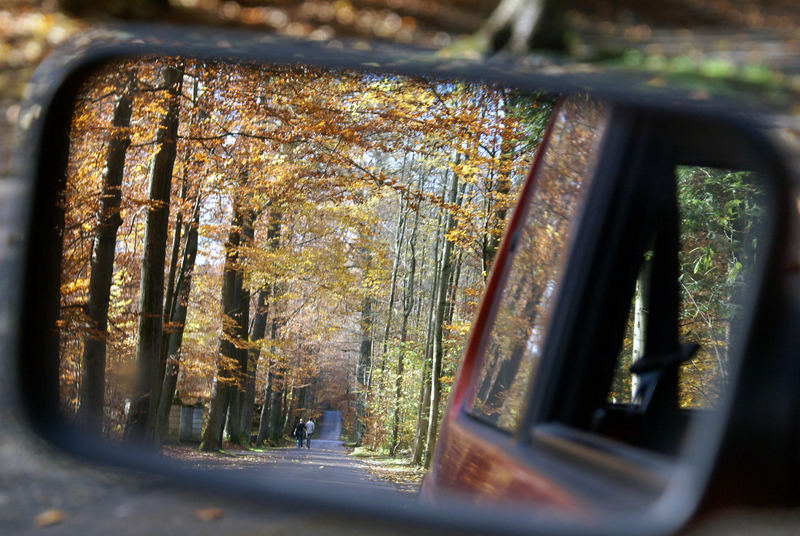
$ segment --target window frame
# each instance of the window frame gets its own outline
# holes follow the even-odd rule
[[[753,283],[743,300],[742,338],[731,346],[731,385],[735,386],[738,367],[754,324],[755,300],[766,286],[765,277],[775,249],[782,209],[777,196],[779,173],[766,167],[764,157],[758,154],[758,138],[731,118],[674,116],[667,110],[652,111],[634,106],[613,105],[598,160],[568,254],[562,286],[555,301],[538,368],[528,392],[527,406],[516,430],[510,433],[468,412],[501,295],[496,293],[481,337],[466,396],[457,419],[470,421],[485,428],[487,437],[502,435],[519,462],[564,483],[577,496],[592,500],[609,493],[609,503],[623,506],[638,496],[649,505],[672,490],[701,489],[711,474],[711,464],[702,465],[718,451],[731,397],[725,397],[718,416],[700,412],[692,419],[676,452],[667,455],[650,448],[626,444],[589,430],[589,407],[604,403],[613,374],[636,280],[653,229],[642,224],[665,195],[675,200],[674,170],[676,165],[698,165],[747,168],[761,174],[767,204],[758,234],[768,240],[752,274]],[[604,278],[601,289],[615,298],[610,315],[590,283],[595,280],[600,267]],[[593,343],[602,334],[609,342],[605,359],[590,361],[593,346],[581,337],[587,333]],[[675,290],[674,333],[677,344],[677,247],[677,242],[668,254],[674,256]],[[505,259],[498,288],[503,289],[514,258]],[[530,192],[520,197],[522,224],[527,216]],[[655,159],[657,180],[649,182],[644,172]],[[610,331],[600,320],[610,316],[617,321]],[[696,122],[711,127],[713,134],[692,128]],[[609,235],[616,245],[612,249],[600,240]],[[511,223],[508,233],[517,233],[521,223]],[[671,188],[658,188],[658,184],[671,184]],[[594,320],[580,323],[589,314]],[[586,389],[599,385],[590,395]],[[551,460],[543,465],[543,454]],[[617,217],[621,209],[626,217]],[[673,213],[679,214],[676,202]]]

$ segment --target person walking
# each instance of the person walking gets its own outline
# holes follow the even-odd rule
[[[313,433],[315,429],[315,424],[311,417],[305,422],[306,441],[306,445],[309,450],[310,448],[310,440]]]
[[[306,428],[301,418],[297,418],[294,427],[293,434],[297,441],[297,447],[302,448],[306,435]]]

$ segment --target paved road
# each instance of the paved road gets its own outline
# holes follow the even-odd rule
[[[416,489],[378,479],[367,472],[363,463],[348,454],[340,438],[342,425],[340,413],[336,411],[326,411],[317,423],[317,428],[311,439],[311,448],[290,447],[257,453],[265,459],[264,475],[288,482],[297,482],[301,485],[329,485],[346,493],[350,490],[367,491],[372,494],[377,494],[411,503],[416,500]]]

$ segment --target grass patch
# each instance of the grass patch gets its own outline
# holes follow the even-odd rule
[[[385,458],[389,458],[388,449],[380,448],[382,449],[372,450],[367,447],[363,446],[355,446],[354,442],[351,447],[348,445],[352,449],[351,456],[362,458],[372,458],[376,459]]]

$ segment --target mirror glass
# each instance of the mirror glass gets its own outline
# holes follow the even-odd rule
[[[368,468],[373,456],[402,460],[374,467],[409,491],[418,487],[426,452],[432,351],[441,352],[440,398],[445,401],[508,216],[556,102],[553,96],[465,82],[288,67],[206,62],[179,58],[144,58],[108,66],[85,83],[74,111],[64,209],[60,329],[60,401],[67,418],[114,441],[149,441],[166,456],[190,460],[198,466],[247,467],[278,459],[270,452],[296,442],[296,422],[314,420],[314,429],[302,455],[317,467],[330,464],[316,454],[337,441],[352,444]],[[449,282],[440,285],[443,261],[448,264]],[[301,455],[286,449],[289,459]]]
[[[548,327],[589,188],[614,177],[594,176],[613,117],[611,105],[579,94],[570,97],[464,81],[289,66],[220,62],[147,56],[115,63],[95,72],[82,87],[72,115],[66,184],[58,203],[63,213],[59,320],[59,399],[65,420],[112,443],[143,443],[159,454],[203,469],[229,468],[247,478],[296,478],[414,501],[432,457],[441,420],[503,235],[538,150],[542,165],[485,357],[477,370],[468,418],[486,429],[486,442],[511,440],[526,409]],[[714,408],[726,384],[730,327],[740,313],[742,291],[759,251],[752,233],[761,216],[761,195],[749,172],[674,163],[679,223],[680,337],[702,348],[680,367],[680,411]],[[629,423],[639,378],[629,371],[644,337],[647,313],[636,292],[631,298],[626,330],[609,362],[606,404],[620,411],[619,428]],[[469,494],[495,489],[475,481],[473,470]],[[647,285],[647,253],[636,285]],[[626,432],[605,435],[625,441]]]

